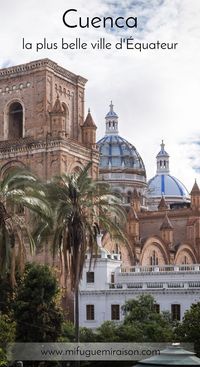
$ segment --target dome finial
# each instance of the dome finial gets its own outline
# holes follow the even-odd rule
[[[113,108],[114,106],[112,102],[112,99],[109,107],[110,107],[110,112],[113,112]]]
[[[113,109],[114,106],[111,99],[110,106],[109,104],[110,109],[105,118],[106,120],[106,135],[110,134],[113,135],[117,135],[118,133],[118,117],[116,113],[115,113]]]
[[[157,156],[156,155],[157,161],[157,174],[169,173],[169,156],[167,152],[165,150],[165,145],[163,139],[160,145],[161,147],[161,149]]]
[[[161,147],[161,151],[165,152],[164,151],[164,146],[165,148],[164,140],[162,138]]]

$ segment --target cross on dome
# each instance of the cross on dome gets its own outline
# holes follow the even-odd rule
[[[114,106],[112,102],[112,99],[109,107],[110,107],[110,112],[113,112],[113,108]]]
[[[164,152],[164,149],[165,145],[163,139],[160,145],[161,147],[161,151]]]

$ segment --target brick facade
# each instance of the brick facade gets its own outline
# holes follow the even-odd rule
[[[70,173],[92,160],[91,176],[95,178],[98,176],[98,154],[94,140],[90,147],[83,139],[82,128],[84,121],[84,91],[86,79],[76,75],[64,69],[49,59],[44,59],[25,64],[0,70],[0,150],[1,172],[4,172],[7,167],[13,165],[24,165],[29,167],[45,180],[55,175],[63,172]],[[63,111],[56,110],[56,100],[59,99],[59,103]]]

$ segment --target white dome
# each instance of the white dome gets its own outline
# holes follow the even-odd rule
[[[186,188],[182,182],[175,177],[170,174],[169,167],[169,157],[168,153],[164,149],[165,146],[162,140],[161,149],[159,153],[158,153],[156,157],[157,161],[157,171],[155,176],[148,181],[148,197],[151,203],[149,204],[153,209],[159,202],[163,195],[165,200],[168,204],[179,203],[186,203],[190,202],[190,197],[188,192]]]
[[[160,197],[165,196],[165,198],[169,197],[188,198],[189,194],[185,186],[178,179],[173,176],[169,174],[162,174],[158,175],[158,174],[153,177],[153,178],[149,180],[148,184],[149,194],[152,197]]]

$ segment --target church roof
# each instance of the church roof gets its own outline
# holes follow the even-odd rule
[[[168,209],[168,206],[163,195],[162,196],[162,197],[158,206],[159,211],[160,210],[163,210]]]
[[[112,171],[112,169],[120,171],[129,170],[129,174],[139,174],[142,182],[146,182],[146,173],[144,164],[142,159],[135,147],[130,143],[122,137],[118,135],[118,118],[117,114],[113,110],[113,106],[112,101],[110,105],[110,110],[106,117],[106,135],[96,143],[99,149],[100,157],[100,169],[108,169]],[[108,117],[112,115],[112,119]]]
[[[182,197],[186,197],[190,196],[185,186],[178,179],[173,176],[169,174],[158,174],[153,177],[153,178],[149,180],[148,185],[150,192],[150,197],[158,197],[164,195],[166,199],[167,196],[174,197],[172,196],[177,197],[177,196]]]
[[[113,108],[114,106],[111,100],[110,109],[109,111],[106,115],[106,119],[108,118],[115,117],[113,118],[118,118],[118,115],[114,112]]]
[[[198,185],[195,179],[195,182],[191,191],[191,195],[198,194],[200,194],[200,190]]]
[[[167,229],[173,229],[173,227],[170,220],[169,219],[167,213],[166,213],[165,217],[162,224],[161,223],[160,230]]]
[[[161,150],[159,152],[156,157],[158,158],[159,157],[169,157],[169,154],[165,151],[164,146],[165,148],[165,145],[163,141],[163,139],[161,145]]]
[[[156,157],[157,163],[157,171],[155,176],[149,180],[148,185],[149,193],[149,197],[153,199],[154,198],[160,198],[165,195],[165,201],[168,202],[168,200],[173,201],[171,200],[178,201],[185,201],[189,200],[189,194],[184,184],[175,177],[170,174],[169,165],[169,157],[168,153],[164,149],[164,144],[162,140],[161,146],[161,150]]]
[[[96,143],[98,144],[100,155],[100,168],[104,168],[108,167],[119,168],[123,169],[130,168],[135,170],[139,170],[143,171],[143,174],[146,178],[145,167],[143,161],[136,149],[133,145],[119,135],[106,135]]]
[[[88,113],[83,125],[85,127],[92,127],[97,128],[92,117],[91,112],[90,114],[90,110],[89,108]]]

